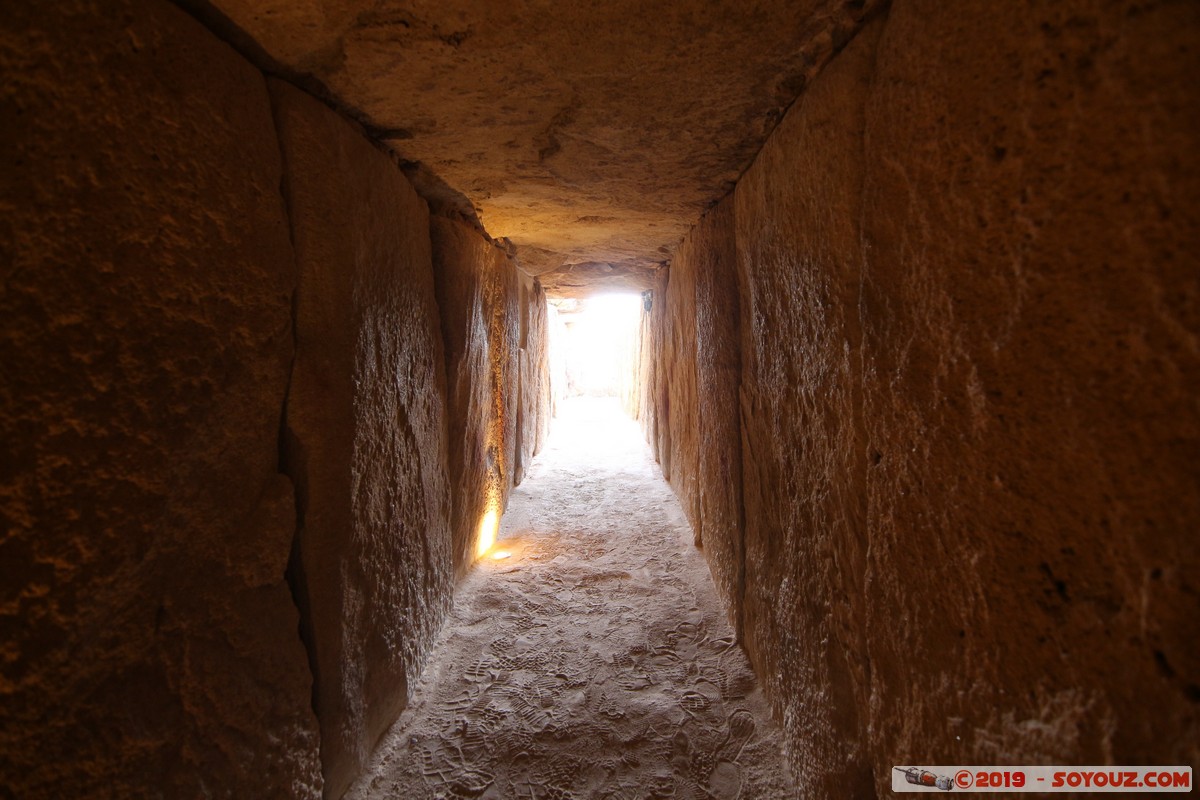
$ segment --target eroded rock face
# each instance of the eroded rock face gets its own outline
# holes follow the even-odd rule
[[[446,436],[444,364],[432,270],[427,207],[392,161],[344,119],[296,88],[272,80],[271,91],[287,169],[286,190],[299,275],[296,302],[296,353],[286,414],[286,464],[296,484],[301,527],[292,568],[315,680],[326,796],[338,797],[358,774],[382,734],[397,717],[449,606],[453,574]]]
[[[1199,26],[1195,7],[1166,4],[1123,9],[1079,0],[1019,15],[999,5],[897,2],[832,61],[788,114],[718,214],[732,212],[732,230],[706,218],[681,251],[736,252],[740,302],[742,490],[745,521],[744,642],[784,721],[799,790],[818,796],[885,794],[893,763],[1193,763],[1198,756],[1196,611],[1200,487],[1192,461],[1200,436],[1194,400],[1199,384],[1200,167],[1193,117]],[[697,280],[698,393],[723,350],[706,344],[706,281]],[[721,574],[720,533],[707,522],[702,489],[701,520],[713,574]],[[652,311],[649,342],[673,366]],[[648,420],[661,442],[663,402]]]
[[[639,359],[645,396],[639,399],[640,418],[664,473],[679,498],[692,527],[696,544],[705,548],[711,570],[736,630],[740,632],[743,564],[741,478],[741,431],[738,398],[741,347],[732,199],[727,198],[703,216],[681,244],[668,270],[663,270],[658,292],[649,295],[650,308],[643,313]]]
[[[744,643],[784,719],[791,763],[822,765],[800,773],[801,786],[812,794],[870,795],[874,783],[890,786],[890,764],[879,765],[864,751],[873,660],[866,641],[872,634],[865,611],[875,587],[868,585],[866,554],[870,534],[879,535],[883,520],[868,530],[865,509],[866,448],[861,430],[862,353],[859,318],[861,189],[864,170],[872,166],[862,156],[864,106],[880,22],[860,34],[826,69],[770,139],[733,194],[743,340],[741,397],[744,516]],[[905,606],[878,609],[877,633],[892,636]],[[939,596],[945,585],[921,581],[906,583],[916,595]],[[945,637],[932,629],[926,635],[932,645]]]
[[[517,440],[514,446],[513,484],[520,485],[529,464],[542,447],[549,430],[551,394],[548,339],[547,302],[545,293],[539,282],[518,271],[519,357]]]
[[[281,165],[265,82],[259,72],[170,3],[112,1],[98,14],[91,3],[65,1],[11,6],[2,14],[0,136],[8,160],[0,177],[1,267],[0,494],[0,641],[0,786],[12,797],[319,797],[321,787],[310,680],[296,610],[283,577],[296,523],[291,483],[278,472],[278,430],[292,352],[290,312],[295,273],[280,187]]]
[[[1200,753],[1196,687],[1200,677],[1196,629],[1200,476],[1197,472],[1200,304],[1200,164],[1195,115],[1200,47],[1200,9],[1192,5],[1111,6],[1079,0],[1019,16],[981,2],[952,10],[923,2],[896,6],[878,43],[874,83],[865,107],[865,162],[872,166],[864,181],[862,227],[866,266],[861,293],[866,476],[871,620],[898,607],[908,611],[898,629],[870,634],[872,750],[970,752],[995,763],[1041,762],[1195,763]],[[943,692],[947,676],[973,675],[960,701]],[[904,715],[889,707],[887,699],[905,693],[921,700]],[[963,706],[984,710],[968,721],[946,725]],[[913,587],[912,573],[926,573],[930,589]]]
[[[433,217],[431,231],[448,380],[449,462],[454,501],[452,529],[454,561],[458,574],[466,572],[478,553],[481,525],[489,514],[502,515],[510,489],[520,480],[524,466],[539,449],[549,421],[549,385],[545,295],[538,284],[522,274],[511,257],[469,225],[457,220]]]
[[[702,525],[700,520],[698,483],[699,463],[698,441],[701,424],[696,387],[696,271],[695,242],[689,237],[681,246],[667,274],[667,286],[663,296],[661,370],[659,379],[665,382],[662,393],[666,405],[661,414],[669,429],[669,457],[664,460],[664,473],[673,487],[692,526],[697,546],[702,543]]]
[[[406,159],[420,162],[442,180],[429,195],[431,202],[454,206],[453,194],[466,195],[462,207],[476,210],[490,235],[509,238],[517,245],[521,265],[556,295],[588,293],[598,284],[636,290],[650,288],[654,267],[665,261],[707,204],[728,191],[782,113],[826,60],[849,39],[872,0],[726,2],[621,0],[602,3],[491,2],[487,0],[324,1],[304,4],[250,0],[216,0],[215,4],[278,61],[323,83],[337,99],[369,121],[372,132]]]
[[[638,418],[646,434],[649,445],[665,476],[669,478],[671,471],[671,457],[667,370],[669,365],[663,355],[665,351],[665,330],[667,323],[667,294],[669,271],[663,268],[656,273],[655,286],[645,298],[639,336],[641,341],[640,380],[642,388]]]
[[[741,634],[742,572],[743,558],[741,454],[739,399],[741,349],[733,204],[727,197],[701,219],[680,248],[680,255],[695,259],[695,362],[698,427],[695,433],[699,452],[697,468],[698,518],[699,533],[715,583],[737,632]]]

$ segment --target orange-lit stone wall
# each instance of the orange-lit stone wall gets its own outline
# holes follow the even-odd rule
[[[1200,12],[1190,3],[1110,4],[1082,0],[1015,10],[1011,5],[898,1],[872,19],[807,88],[734,189],[688,236],[671,270],[711,271],[720,291],[696,281],[698,427],[683,436],[705,437],[699,474],[703,546],[720,587],[742,570],[743,599],[726,588],[757,671],[782,721],[799,791],[817,796],[885,795],[891,764],[1194,763],[1199,756],[1200,649],[1196,643],[1200,418],[1195,399],[1200,389],[1200,165],[1196,118]],[[674,275],[645,321],[654,401],[642,418],[674,487],[687,486],[676,446],[662,447],[664,418],[677,438],[680,347],[664,340],[687,321],[671,299]],[[729,253],[736,261],[740,353],[735,359],[711,321],[730,305]],[[741,530],[734,523],[734,492],[713,506],[714,462],[740,457]],[[738,361],[738,436],[717,433],[709,421],[730,404],[727,365]]]
[[[456,491],[463,466],[462,423],[448,407],[446,329],[437,302],[430,214],[396,162],[355,124],[288,84],[271,80],[175,5],[151,0],[95,4],[57,0],[0,14],[1,139],[10,162],[0,176],[1,372],[0,542],[0,795],[20,797],[340,797],[399,713],[449,605],[454,575],[467,567],[452,524],[477,497]],[[499,503],[545,437],[549,400],[544,292],[505,256],[496,277],[480,289],[487,354],[481,379],[491,449],[471,452],[468,470],[496,474]],[[479,231],[461,231],[461,246],[495,250]]]
[[[292,85],[271,81],[272,98],[287,171],[284,194],[289,209],[298,275],[295,303],[296,349],[286,407],[283,460],[296,485],[299,532],[291,570],[316,685],[315,695],[327,792],[338,797],[362,768],[378,740],[402,710],[449,604],[453,575],[450,553],[450,501],[447,477],[444,365],[433,279],[427,207],[393,162],[344,119]]]
[[[11,5],[0,16],[0,137],[6,160],[0,175],[0,376],[0,795],[23,798],[100,797],[319,797],[322,789],[311,678],[298,630],[299,617],[284,576],[297,522],[292,482],[280,470],[278,437],[293,355],[292,304],[296,270],[280,183],[284,174],[265,80],[257,70],[170,3],[111,1],[101,13],[84,1]]]
[[[455,498],[452,523],[454,564],[461,575],[472,563],[492,531],[481,531],[482,522],[503,512],[509,494],[544,439],[550,412],[549,363],[545,293],[537,282],[524,276],[505,250],[484,238],[474,227],[456,219],[433,218],[432,235],[437,295],[441,309],[447,373],[450,441],[450,478]]]

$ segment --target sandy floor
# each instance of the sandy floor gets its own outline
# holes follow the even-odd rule
[[[775,726],[721,608],[701,553],[690,544],[692,537],[681,508],[653,462],[636,425],[622,415],[614,401],[583,400],[566,403],[547,446],[511,499],[493,555],[507,552],[508,558],[485,557],[459,587],[454,609],[406,712],[384,739],[366,776],[348,793],[347,798],[527,798],[537,800],[572,798],[786,798]]]

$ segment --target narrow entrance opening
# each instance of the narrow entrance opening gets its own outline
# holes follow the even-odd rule
[[[641,295],[630,293],[611,293],[576,299],[553,298],[549,300],[550,311],[549,340],[552,373],[551,380],[554,402],[552,426],[583,425],[604,427],[609,424],[623,422],[623,416],[636,417],[636,390],[638,378],[638,336],[642,306]]]

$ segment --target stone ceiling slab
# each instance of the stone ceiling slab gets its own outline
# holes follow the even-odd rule
[[[451,189],[465,197],[491,236],[509,238],[525,271],[540,276],[552,293],[576,294],[593,286],[649,287],[651,272],[666,260],[705,207],[727,193],[781,115],[816,71],[850,38],[873,3],[868,0],[661,1],[617,0],[601,3],[474,0],[214,0],[220,11],[295,77],[312,77],[403,159],[436,176],[426,197]]]

